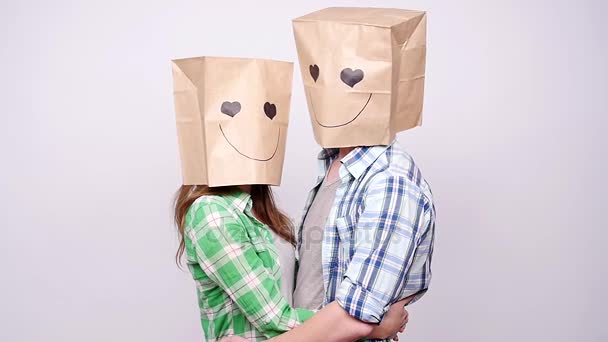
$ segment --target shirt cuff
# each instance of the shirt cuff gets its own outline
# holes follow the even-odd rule
[[[298,308],[294,309],[296,310],[300,324],[304,322],[314,315],[315,312],[310,310]]]
[[[381,319],[385,312],[385,305],[372,296],[374,295],[364,288],[349,281],[346,277],[338,289],[336,296],[336,302],[350,315],[355,318],[367,323],[380,323]]]

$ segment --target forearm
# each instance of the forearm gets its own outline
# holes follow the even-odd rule
[[[304,323],[296,328],[272,339],[269,341],[276,342],[314,342],[318,341],[341,342],[350,342],[360,339],[369,335],[373,329],[373,325],[362,322],[350,316],[344,309],[334,302],[325,307]]]

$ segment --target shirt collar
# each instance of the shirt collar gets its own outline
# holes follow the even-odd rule
[[[249,212],[252,207],[252,200],[251,195],[245,192],[241,191],[237,191],[237,192],[226,195],[225,199],[233,204],[237,208],[241,211],[245,213]]]
[[[344,157],[341,161],[347,171],[357,180],[392,144],[388,145],[364,146],[355,148]],[[331,163],[338,156],[339,149],[335,148],[329,148],[321,151],[318,156],[321,165],[322,173],[320,176],[321,181],[323,179]]]

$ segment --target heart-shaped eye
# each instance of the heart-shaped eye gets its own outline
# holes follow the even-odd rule
[[[346,68],[341,71],[340,76],[341,80],[346,84],[352,88],[364,78],[364,73],[363,71],[359,69],[353,70],[349,68]]]
[[[311,76],[315,82],[316,82],[319,76],[320,71],[318,66],[315,64],[309,66],[309,71],[311,75]]]
[[[276,115],[276,105],[268,102],[267,101],[264,105],[264,111],[267,117],[271,119],[272,120]]]
[[[226,101],[222,103],[221,108],[221,112],[232,117],[239,113],[241,109],[241,105],[238,101],[232,102],[230,102]]]

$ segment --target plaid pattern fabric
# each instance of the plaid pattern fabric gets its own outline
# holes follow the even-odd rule
[[[270,230],[251,215],[252,201],[247,193],[239,193],[234,195],[218,196],[204,196],[197,199],[188,210],[185,221],[185,238],[187,262],[190,271],[197,285],[197,292],[202,327],[207,341],[216,341],[226,336],[237,335],[253,341],[265,340],[294,328],[312,315],[311,311],[291,308],[280,292],[280,266]]]
[[[326,222],[322,244],[324,285],[326,293],[325,304],[336,301],[352,316],[366,322],[379,322],[391,303],[416,293],[414,301],[418,299],[425,293],[430,283],[435,221],[435,210],[430,189],[411,157],[395,143],[389,146],[358,147],[341,160],[342,165],[339,171],[341,183],[336,195],[336,199]],[[317,184],[310,192],[304,212],[305,216],[328,169],[338,153],[338,149],[326,149],[319,154],[320,172]],[[297,241],[301,241],[301,224]]]

